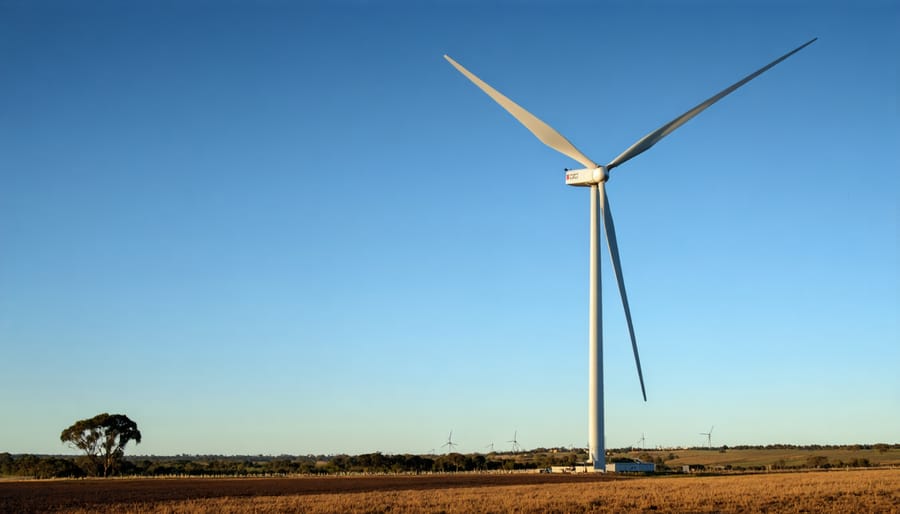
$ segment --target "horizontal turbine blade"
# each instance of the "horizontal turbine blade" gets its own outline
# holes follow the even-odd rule
[[[608,199],[605,192],[605,182],[599,183],[599,191],[601,206],[603,213],[604,228],[617,283],[623,305],[632,346],[636,366],[638,374],[643,397],[646,403],[647,399],[638,350],[635,337],[629,305],[627,297],[617,244],[612,215]]]
[[[596,168],[597,164],[592,161],[581,152],[570,142],[557,131],[496,90],[473,74],[446,54],[445,59],[467,78],[487,94],[513,116],[542,142],[551,148],[579,162],[587,168]]]
[[[713,104],[745,84],[814,42],[817,38],[813,39],[791,51],[710,98],[673,120],[645,136],[630,147],[608,164],[606,168],[611,169],[624,163],[647,150],[676,129]]]

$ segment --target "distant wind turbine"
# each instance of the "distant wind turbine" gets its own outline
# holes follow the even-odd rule
[[[707,433],[700,433],[700,435],[703,435],[707,437],[708,443],[708,448],[712,449],[711,448],[711,435],[713,431],[714,426],[711,426],[711,427]]]
[[[647,399],[633,325],[625,288],[613,222],[605,187],[610,171],[649,149],[672,132],[701,112],[748,82],[812,43],[814,38],[749,75],[640,139],[603,167],[590,159],[557,131],[483,81],[447,55],[445,59],[461,73],[507,111],[546,145],[582,164],[586,168],[575,170],[566,170],[566,185],[590,187],[590,190],[589,336],[589,457],[595,470],[605,470],[605,446],[604,435],[602,341],[599,252],[600,224],[604,226],[614,272],[623,305],[643,399]]]
[[[516,453],[522,449],[517,440],[517,430],[516,432],[515,430],[513,439],[506,442],[512,443],[512,450],[515,454]]]
[[[447,452],[448,454],[452,452],[454,446],[458,446],[458,444],[453,442],[452,439],[452,430],[451,430],[448,436],[447,442],[442,445],[441,448],[448,447]]]
[[[636,442],[639,443],[640,443],[640,449],[643,450],[644,448],[645,440],[645,436],[643,432],[641,438]]]

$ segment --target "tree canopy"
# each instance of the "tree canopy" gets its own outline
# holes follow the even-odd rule
[[[67,443],[74,448],[82,450],[94,469],[89,471],[96,474],[102,468],[103,477],[109,476],[117,467],[124,453],[124,449],[128,442],[133,440],[136,444],[141,442],[141,435],[136,423],[125,415],[103,413],[88,419],[80,420],[61,432],[60,438],[63,443]]]

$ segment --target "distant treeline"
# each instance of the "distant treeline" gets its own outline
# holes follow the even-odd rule
[[[531,453],[526,460],[525,454],[469,454],[452,453],[438,456],[405,455],[390,455],[375,453],[358,455],[300,456],[222,456],[126,457],[117,470],[118,476],[264,476],[302,474],[463,472],[468,471],[517,470],[544,468],[556,465],[573,465],[581,454],[569,452],[564,454],[546,454],[535,458]],[[92,475],[90,463],[82,457],[55,456],[15,455],[3,452],[0,456],[0,475],[43,478],[83,477]]]
[[[452,453],[444,455],[384,454],[379,452],[359,455],[251,456],[199,455],[157,456],[139,456],[125,457],[115,473],[120,476],[268,476],[300,474],[403,473],[523,470],[573,465],[586,459],[586,450],[559,448],[552,449],[538,448],[533,450],[515,453],[509,452],[494,452],[487,454],[468,454]],[[83,456],[60,456],[14,455],[0,452],[0,476],[17,476],[43,478],[85,477],[96,474],[96,467]],[[846,445],[783,445],[712,447],[712,451],[743,450],[850,450],[854,451],[871,450],[882,452],[900,449],[900,444],[881,444]],[[641,453],[637,456],[642,460],[656,463],[659,471],[667,470],[666,462],[678,457],[671,453],[667,456],[658,451],[623,448],[609,450],[610,455]],[[831,462],[819,456],[812,456],[800,467],[870,466],[867,458],[856,458],[848,462]],[[772,469],[791,468],[783,462],[774,462]],[[708,450],[705,446],[694,450]]]
[[[818,450],[848,450],[852,451],[869,450],[873,450],[886,451],[890,449],[900,449],[900,444],[875,443],[875,444],[830,445],[820,445],[816,444],[810,445],[802,445],[780,444],[758,445],[716,446],[711,447],[712,450],[730,449],[733,450],[809,450],[813,451]],[[697,450],[706,450],[711,448],[704,446],[696,446],[688,449]]]

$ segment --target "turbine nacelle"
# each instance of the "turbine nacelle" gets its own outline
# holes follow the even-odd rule
[[[608,181],[609,175],[608,168],[604,166],[599,166],[595,168],[587,168],[575,170],[566,170],[566,184],[573,186],[589,186]]]

